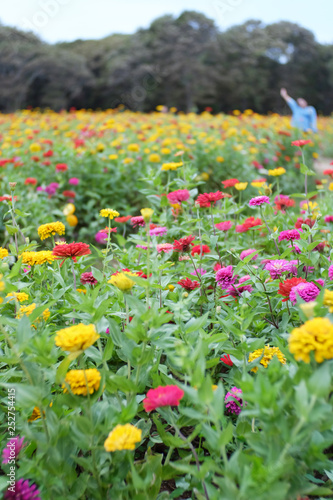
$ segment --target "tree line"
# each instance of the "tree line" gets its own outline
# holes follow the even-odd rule
[[[286,87],[292,96],[303,97],[321,113],[327,115],[333,111],[333,45],[324,45],[317,42],[312,32],[296,24],[285,21],[267,25],[256,19],[221,32],[212,20],[200,13],[188,10],[178,17],[167,15],[158,18],[146,29],[141,29],[132,35],[114,34],[100,40],[79,40],[69,43],[47,44],[31,33],[0,25],[0,111],[7,112],[28,107],[50,108],[56,110],[75,108],[108,109],[123,105],[136,111],[151,111],[161,104],[184,111],[201,111],[208,107],[214,112],[250,109],[260,113],[275,112],[285,112],[286,106],[279,94],[280,87]]]

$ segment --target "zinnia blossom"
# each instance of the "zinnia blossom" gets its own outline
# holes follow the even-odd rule
[[[150,389],[147,393],[146,397],[143,401],[143,405],[146,412],[150,413],[149,412],[157,408],[165,406],[178,406],[180,402],[184,395],[184,391],[176,385],[169,385],[165,386],[159,386],[155,389]]]
[[[162,236],[167,234],[167,227],[156,227],[152,229],[150,229],[150,236]]]
[[[293,305],[297,304],[297,299],[300,298],[306,302],[313,301],[319,295],[320,291],[319,287],[317,287],[314,283],[308,282],[304,283],[304,282],[293,287],[290,292],[289,298]]]
[[[131,223],[133,227],[133,228],[137,226],[145,226],[145,222],[143,216],[137,216],[135,217],[131,217]]]
[[[332,281],[333,279],[333,265],[331,265],[328,270],[328,275],[330,280]]]
[[[299,362],[301,360],[306,363],[310,363],[310,353],[313,352],[317,363],[321,363],[326,359],[333,359],[333,326],[329,319],[317,317],[306,322],[301,326],[293,330],[289,338],[289,350]]]
[[[228,412],[229,413],[233,414],[238,415],[241,413],[243,406],[242,394],[242,390],[236,387],[232,387],[232,389],[226,393],[225,400],[225,406]]]
[[[290,230],[288,230],[282,231],[279,235],[279,241],[281,241],[285,240],[290,241],[299,240],[300,238],[300,234],[298,230],[294,229]]]
[[[224,222],[216,223],[215,226],[218,230],[224,231],[228,231],[233,225],[232,221],[222,221]]]
[[[233,365],[233,361],[231,359],[229,354],[225,354],[219,359],[226,365],[232,367]]]
[[[127,272],[119,272],[111,276],[110,280],[108,282],[115,286],[119,289],[124,292],[126,292],[130,291],[135,284],[136,283],[132,280],[131,280],[129,276],[136,276],[136,274],[135,273]]]
[[[324,219],[326,223],[332,223],[333,221],[333,215],[326,215]]]
[[[194,280],[193,281],[190,279],[188,277],[177,282],[180,286],[188,291],[191,291],[199,287],[200,287],[200,283]]]
[[[142,434],[142,430],[128,423],[124,425],[117,425],[109,434],[107,438],[104,443],[104,447],[107,452],[110,452],[126,450],[135,450],[135,444],[141,441]]]
[[[226,194],[219,191],[215,192],[200,194],[196,200],[196,204],[199,204],[201,208],[202,207],[209,207],[213,204],[215,204],[218,200],[222,199],[227,196]]]
[[[38,234],[41,240],[47,239],[48,238],[56,234],[61,235],[65,234],[65,227],[63,223],[58,221],[57,222],[53,222],[44,224],[38,227]]]
[[[68,170],[68,167],[66,163],[60,163],[56,165],[56,170],[57,172],[66,171]]]
[[[164,253],[173,252],[173,245],[169,243],[161,243],[156,245],[157,250],[160,254],[162,252]]]
[[[2,259],[8,256],[9,254],[8,255],[8,250],[2,247],[0,247],[0,259]]]
[[[58,257],[59,259],[63,259],[61,265],[63,264],[66,258],[72,258],[74,262],[77,262],[77,257],[91,254],[89,247],[89,245],[81,242],[76,242],[78,243],[72,242],[74,243],[57,245],[52,250],[54,256]]]
[[[230,265],[226,267],[223,267],[219,270],[217,272],[215,277],[216,281],[221,288],[227,288],[231,285],[235,283],[236,279],[237,278],[233,276],[233,267]]]
[[[55,339],[55,344],[59,347],[64,351],[73,352],[71,353],[82,351],[93,345],[100,336],[96,331],[94,324],[85,325],[81,323],[67,328],[62,329],[57,331]]]
[[[241,225],[237,225],[236,228],[236,232],[239,233],[246,232],[251,229],[251,228],[260,226],[262,225],[262,221],[260,218],[250,217],[248,217]]]
[[[271,279],[276,279],[286,272],[292,272],[294,271],[293,266],[294,263],[292,263],[284,259],[280,259],[280,260],[271,261],[266,264],[264,269],[269,271]]]
[[[78,185],[79,183],[79,179],[75,177],[71,178],[70,178],[68,182],[69,182],[70,185]]]
[[[284,302],[288,301],[290,293],[293,287],[294,287],[301,283],[306,283],[307,281],[303,278],[299,278],[296,277],[285,280],[282,284],[280,281],[279,285],[279,289],[277,293],[285,298],[281,300]]]
[[[106,217],[112,220],[114,217],[118,217],[120,215],[117,211],[110,208],[108,208],[100,210],[100,216],[105,217]]]
[[[26,177],[24,184],[27,185],[36,185],[37,183],[37,179],[33,177],[28,177],[27,179]]]
[[[191,251],[191,255],[193,256],[196,254],[200,255],[201,254],[203,255],[207,253],[210,253],[210,248],[206,245],[194,245]]]
[[[222,181],[222,183],[224,188],[234,187],[235,185],[239,183],[239,180],[235,178],[231,178],[233,179],[229,179]]]
[[[257,359],[262,357],[260,364],[266,368],[275,355],[281,363],[285,365],[286,359],[285,357],[278,347],[270,347],[268,344],[265,348],[254,350],[249,356],[249,363]],[[254,367],[251,371],[256,372],[258,371],[258,367]]]
[[[130,219],[131,219],[132,216],[130,215],[127,216],[119,217],[114,218],[115,222],[120,223],[125,223]]]
[[[86,273],[82,273],[80,277],[80,280],[83,285],[87,284],[91,285],[95,285],[99,282],[94,277],[92,272],[84,272]]]
[[[297,229],[301,229],[301,227],[304,223],[304,225],[308,225],[311,229],[315,223],[315,220],[311,220],[310,218],[306,218],[305,220],[302,218],[297,218],[297,220],[295,224],[295,228]]]
[[[291,143],[292,146],[302,147],[312,142],[311,140],[297,140],[292,142]]]
[[[257,250],[255,249],[249,249],[242,251],[240,255],[240,259],[243,260],[247,257],[251,255],[252,255],[251,259],[249,260],[256,260],[258,257]]]
[[[188,200],[190,196],[190,192],[186,189],[182,190],[178,190],[171,192],[167,195],[168,201],[172,204],[176,204],[181,203]]]
[[[191,248],[194,244],[192,243],[195,238],[195,237],[191,235],[186,237],[179,239],[181,240],[174,240],[174,243],[173,248],[175,251],[182,252],[189,252]]]
[[[265,203],[270,204],[270,201],[268,196],[258,196],[254,198],[252,198],[249,202],[249,206],[260,206],[264,204]]]
[[[100,386],[101,376],[100,372],[94,368],[83,370],[70,370],[66,375],[64,382],[62,386],[64,393],[68,392],[68,385],[73,394],[87,396],[89,390],[90,395],[98,390]]]
[[[2,455],[3,460],[2,462],[3,464],[7,464],[11,459],[16,459],[20,452],[24,446],[24,437],[21,438],[18,436],[7,441],[6,446],[3,450]]]
[[[35,484],[29,485],[29,480],[20,479],[17,481],[15,481],[15,485],[8,487],[4,494],[4,500],[41,500],[40,492]]]

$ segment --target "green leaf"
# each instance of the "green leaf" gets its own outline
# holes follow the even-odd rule
[[[316,175],[316,173],[309,169],[305,164],[301,163],[300,166],[300,170],[302,174],[307,174],[308,176],[312,176]]]
[[[185,331],[186,333],[190,333],[199,330],[200,328],[204,328],[206,325],[208,317],[208,312],[201,317],[197,318],[192,318],[186,323],[185,327]]]
[[[69,367],[72,360],[68,357],[67,357],[62,360],[57,369],[55,379],[55,383],[58,384],[62,383],[65,377]]]

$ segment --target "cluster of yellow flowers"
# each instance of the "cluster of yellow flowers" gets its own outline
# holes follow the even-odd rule
[[[269,175],[275,177],[280,176],[286,173],[286,172],[285,168],[281,167],[279,167],[274,169],[268,170]]]
[[[131,424],[127,424],[123,425],[117,425],[109,434],[107,438],[104,443],[104,447],[107,452],[111,452],[123,450],[134,450],[136,443],[141,441],[142,433],[141,429],[139,429]]]
[[[38,230],[38,234],[41,240],[47,239],[51,236],[56,234],[61,235],[65,234],[65,227],[63,223],[58,221],[57,222],[47,223],[40,226],[39,226]]]
[[[183,166],[183,162],[170,162],[168,163],[164,163],[161,168],[162,171],[175,170],[176,170],[180,167]]]
[[[268,365],[274,356],[278,356],[277,357],[280,362],[280,363],[284,364],[286,363],[286,359],[285,357],[278,347],[271,347],[268,345],[262,349],[258,349],[250,353],[248,362],[251,362],[263,356],[260,362],[266,369]],[[255,367],[250,371],[257,372],[258,368],[259,367]]]
[[[51,263],[55,260],[55,257],[51,251],[45,250],[47,251],[37,251],[39,252],[31,251],[27,251],[22,253],[20,257],[22,257],[22,262],[31,266],[38,264]]]
[[[21,306],[16,316],[19,319],[23,317],[24,315],[29,317],[36,308],[36,304],[32,302],[32,304],[25,306]],[[43,311],[42,316],[45,322],[50,316],[50,312],[48,308]],[[42,318],[40,316],[34,321],[39,322],[40,322]]]
[[[289,338],[289,350],[294,356],[296,360],[302,360],[308,364],[310,361],[310,353],[313,352],[315,359],[318,363],[322,363],[326,359],[333,359],[333,324],[326,318],[315,318],[306,322],[301,326],[293,330]]]
[[[23,302],[29,299],[29,295],[24,292],[11,292],[6,295],[6,298],[10,298],[10,300],[17,299],[19,302]]]
[[[73,394],[86,396],[89,390],[89,394],[92,394],[99,389],[100,386],[101,376],[100,372],[94,368],[83,370],[70,370],[66,375],[64,383],[62,387],[65,393],[68,392],[68,385]]]
[[[107,217],[112,220],[114,217],[118,217],[120,215],[117,211],[110,208],[108,208],[100,210],[100,216],[105,217]]]
[[[85,325],[81,323],[80,324],[69,327],[58,331],[55,338],[55,344],[63,350],[74,353],[85,350],[93,344],[100,337],[97,333],[94,324]]]
[[[329,312],[332,313],[333,311],[333,291],[330,291],[325,289],[324,294],[323,304],[329,307]]]

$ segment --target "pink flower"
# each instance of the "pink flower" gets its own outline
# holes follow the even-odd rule
[[[146,412],[150,413],[149,412],[157,408],[165,406],[178,406],[180,401],[184,395],[184,391],[175,385],[170,385],[166,386],[159,386],[155,389],[151,389],[147,392],[147,396],[143,401],[143,405]]]
[[[330,223],[333,222],[333,215],[329,215],[325,216],[325,219],[324,219],[326,223]]]
[[[253,254],[251,260],[256,260],[258,257],[257,250],[255,249],[249,249],[242,251],[240,255],[240,259],[243,260],[250,255]]]
[[[79,179],[75,177],[71,178],[70,178],[68,182],[70,183],[68,184],[74,185],[78,185],[79,183]]]
[[[328,270],[328,275],[330,280],[332,281],[333,279],[333,265],[331,265]]]
[[[93,272],[84,272],[86,273],[82,273],[80,277],[80,280],[83,285],[87,284],[92,285],[96,285],[98,282],[94,277],[92,273]]]
[[[167,228],[165,227],[155,227],[157,228],[150,229],[150,236],[162,236],[166,234],[167,234]]]
[[[24,437],[20,438],[18,436],[8,440],[6,446],[3,450],[2,455],[3,460],[2,462],[3,464],[7,464],[11,459],[16,459],[18,455],[24,446],[23,441],[24,443]]]
[[[268,196],[258,196],[254,198],[252,198],[249,202],[249,206],[260,206],[265,203],[270,204],[270,201]]]
[[[282,231],[279,235],[279,241],[287,240],[288,241],[300,240],[300,235],[298,230],[296,229],[290,229],[292,230],[288,230]]]
[[[191,275],[198,276],[198,275],[202,276],[206,274],[207,272],[207,271],[201,268],[197,268],[197,271],[194,271],[190,273]]]
[[[239,280],[239,284],[240,284],[249,280],[250,279],[251,279],[250,275],[248,275],[241,277]]]
[[[242,390],[236,387],[234,387],[229,391],[228,391],[225,397],[225,406],[228,412],[233,414],[238,415],[241,413],[243,406],[242,394]]]
[[[95,238],[96,242],[102,244],[100,243],[105,243],[107,240],[107,233],[104,231],[102,230],[97,233],[96,232]]]
[[[158,252],[160,253],[164,252],[163,253],[173,252],[173,245],[169,243],[160,243],[162,244],[157,244],[156,247]]]
[[[131,223],[133,227],[140,226],[145,226],[145,222],[144,221],[143,216],[137,216],[135,217],[131,217]]]
[[[235,283],[236,279],[237,278],[233,276],[233,267],[230,265],[226,267],[223,267],[219,270],[217,271],[215,279],[218,284],[221,288],[227,288],[231,285]]]
[[[280,260],[271,261],[267,263],[264,269],[269,271],[270,275],[272,279],[276,279],[280,276],[285,272],[291,272],[295,271],[292,269],[294,262],[288,262],[288,261],[284,259],[280,259]]]
[[[294,146],[303,147],[303,146],[308,144],[311,143],[311,140],[297,140],[290,143],[292,144],[290,145]]]
[[[178,190],[171,192],[167,195],[168,201],[172,204],[183,203],[181,202],[186,201],[188,200],[190,196],[190,192],[186,189],[182,190]]]
[[[308,282],[310,283],[301,283],[292,288],[290,292],[289,298],[291,302],[292,302],[294,306],[297,302],[297,298],[299,298],[299,297],[306,302],[309,302],[315,300],[315,298],[319,295],[320,291],[320,290],[314,283]]]
[[[225,222],[216,223],[215,226],[218,229],[222,231],[228,231],[233,225],[232,221],[223,221]]]
[[[40,492],[35,484],[29,485],[29,480],[20,479],[15,482],[13,486],[8,486],[8,487],[4,494],[4,500],[41,500]]]

